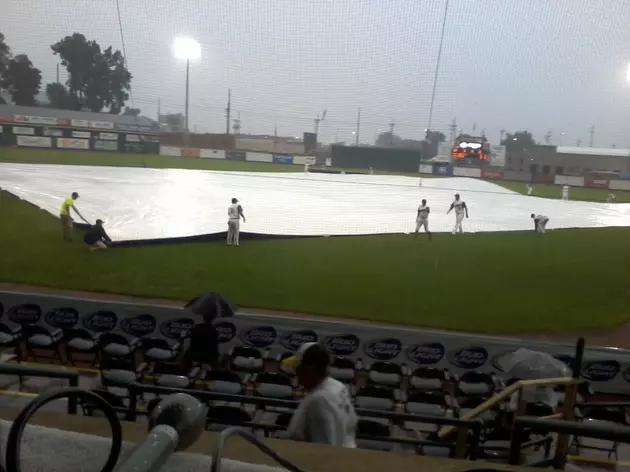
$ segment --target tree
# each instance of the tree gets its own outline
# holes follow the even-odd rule
[[[138,116],[141,112],[141,110],[137,108],[135,108],[125,107],[123,114],[123,115],[132,116]]]
[[[62,84],[56,82],[47,84],[46,89],[46,95],[49,101],[49,105],[51,108],[64,109],[75,109],[75,104],[66,87]]]
[[[0,77],[4,74],[11,58],[11,52],[9,47],[5,41],[5,36],[0,32]]]
[[[518,131],[514,133],[507,133],[504,139],[501,143],[502,145],[506,146],[507,151],[523,151],[523,150],[534,146],[536,143],[532,135],[529,131]]]
[[[16,105],[29,106],[33,106],[37,104],[35,98],[39,92],[41,85],[41,74],[40,70],[34,67],[27,55],[22,54],[16,56],[10,60],[6,69],[2,77],[1,85],[11,96],[13,101]]]
[[[438,154],[439,144],[446,140],[446,136],[442,132],[438,131],[434,131],[428,130],[426,133],[426,146],[425,153],[428,158],[434,157]]]
[[[394,147],[398,145],[402,140],[400,137],[390,132],[383,132],[378,135],[375,145],[379,147]]]
[[[76,109],[87,108],[95,112],[99,112],[106,106],[112,114],[119,114],[129,96],[130,84],[132,76],[127,69],[122,53],[118,50],[114,51],[111,46],[103,51],[97,41],[87,40],[85,36],[79,33],[75,33],[71,36],[67,36],[51,46],[52,51],[61,58],[62,64],[67,69],[69,77],[67,83],[68,93],[73,100]]]

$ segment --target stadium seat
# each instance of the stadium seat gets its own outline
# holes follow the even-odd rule
[[[91,391],[102,398],[112,407],[117,410],[117,415],[121,419],[126,419],[127,413],[123,411],[118,411],[119,410],[124,410],[127,408],[123,398],[110,391],[102,389],[92,389]],[[81,402],[80,405],[84,415],[88,416],[105,417],[104,413],[97,407],[93,405],[89,402]]]
[[[250,414],[240,407],[224,405],[218,406],[209,406],[206,418],[206,430],[213,431],[221,431],[231,426],[240,426],[252,422],[252,418]]]
[[[193,367],[192,369],[188,369],[179,364],[164,362],[156,362],[153,367],[151,374],[156,385],[166,387],[188,389],[194,387],[195,381],[200,369],[199,367]]]
[[[146,362],[136,366],[132,358],[113,358],[106,356],[100,358],[100,363],[99,367],[101,379],[101,383],[104,388],[113,387],[117,387],[126,389],[130,384],[142,381],[144,369],[147,367]]]
[[[358,390],[354,398],[356,407],[360,408],[378,410],[385,410],[390,411],[394,409],[396,405],[396,400],[394,390],[386,387],[374,385],[366,385]]]
[[[403,369],[401,365],[390,362],[378,361],[371,365],[367,372],[368,382],[377,385],[387,386],[399,389],[401,387],[403,376]]]
[[[24,359],[33,358],[36,362],[39,361],[39,356],[35,353],[45,353],[49,355],[43,356],[48,360],[57,360],[61,362],[62,358],[60,348],[60,342],[63,337],[63,331],[58,328],[49,328],[43,325],[33,325],[23,325],[22,335],[25,342],[25,351]]]
[[[442,392],[435,391],[435,392],[419,390],[415,390],[408,393],[407,398],[404,404],[404,411],[409,414],[426,415],[441,417],[451,414],[456,410],[455,405],[450,404],[446,395]],[[434,432],[438,430],[439,426],[434,423],[419,420],[417,421],[405,421],[403,424],[403,429],[421,432]]]
[[[630,426],[630,418],[625,408],[621,407],[600,407],[595,406],[587,408],[583,412],[582,422],[594,424],[623,426],[627,427]],[[618,455],[619,442],[597,440],[575,436],[573,440],[572,447],[574,447],[579,456],[582,449],[600,451],[606,452],[609,459],[614,456],[615,460],[619,460]]]
[[[146,362],[168,362],[173,360],[178,356],[181,346],[180,342],[170,343],[165,339],[161,338],[153,338],[149,337],[147,338],[143,338],[141,342],[144,350],[144,357]]]
[[[236,373],[225,369],[212,369],[205,374],[205,389],[211,392],[220,393],[241,395],[244,393],[245,387],[244,383],[240,376]]]
[[[7,349],[15,349],[17,360],[19,363],[22,359],[19,347],[19,342],[22,337],[23,330],[22,326],[17,324],[13,325],[9,325],[5,323],[0,323],[0,348],[3,351]]]
[[[463,396],[458,402],[459,407],[458,412],[459,416],[463,417],[490,398],[490,396],[477,395],[479,396]],[[483,421],[493,421],[497,416],[497,411],[498,407],[496,404],[495,407],[485,411],[475,417],[475,419],[479,419]]]
[[[246,346],[234,346],[228,354],[230,370],[252,373],[257,372],[261,372],[264,368],[264,356],[258,349]]]
[[[363,418],[358,420],[356,432],[357,440],[357,448],[381,451],[390,451],[393,449],[394,443],[383,441],[378,439],[389,438],[391,434],[390,425],[379,422]]]
[[[502,386],[500,380],[493,374],[483,373],[475,371],[466,372],[457,379],[457,390],[463,395],[492,395],[496,390]]]
[[[282,373],[263,372],[256,375],[253,379],[254,387],[254,391],[257,396],[281,399],[292,399],[294,392],[291,380],[289,377]]]
[[[331,361],[329,368],[329,375],[333,378],[341,382],[348,384],[354,384],[356,377],[356,368],[354,362],[349,359],[340,357],[333,357]]]
[[[100,357],[119,358],[132,358],[134,355],[136,350],[140,344],[140,338],[129,338],[119,333],[107,332],[100,335],[99,340]]]
[[[413,371],[410,377],[409,382],[413,389],[420,390],[442,390],[446,382],[450,380],[450,376],[447,370],[443,369],[428,367],[419,367]]]
[[[86,329],[80,329],[74,328],[65,330],[64,335],[63,343],[65,346],[67,360],[71,365],[75,365],[76,358],[74,356],[75,354],[79,354],[83,357],[91,356],[93,365],[96,362],[98,346],[98,338]]]

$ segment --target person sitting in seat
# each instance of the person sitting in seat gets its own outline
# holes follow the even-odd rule
[[[96,250],[107,249],[112,242],[111,238],[108,236],[103,227],[103,220],[97,219],[94,225],[90,226],[86,232],[84,236],[84,241],[88,246],[91,253]]]

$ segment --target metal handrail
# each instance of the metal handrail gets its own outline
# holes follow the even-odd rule
[[[19,364],[0,363],[0,375],[15,375],[20,377],[37,377],[59,379],[65,379],[69,381],[70,387],[78,387],[80,374],[77,370],[64,368],[57,368],[41,367]],[[77,414],[78,408],[78,397],[69,397],[68,404],[68,414]]]

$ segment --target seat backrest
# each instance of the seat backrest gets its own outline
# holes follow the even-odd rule
[[[362,408],[380,410],[392,410],[395,406],[395,398],[393,390],[384,387],[373,385],[366,385],[357,392],[355,396],[355,402],[358,408]]]
[[[398,364],[391,362],[381,361],[377,361],[370,366],[369,371],[371,371],[386,374],[395,374],[402,375],[402,367]]]
[[[419,367],[414,370],[411,377],[416,377],[424,379],[433,379],[444,380],[446,376],[445,370],[431,367]]]
[[[381,438],[390,436],[390,428],[385,424],[374,421],[363,419],[359,419],[357,423],[356,434],[359,436],[366,436],[381,437]]]
[[[238,357],[249,358],[259,359],[263,357],[261,352],[257,349],[253,347],[245,346],[235,346],[232,352],[232,358]]]
[[[51,334],[50,330],[46,327],[42,325],[36,324],[24,324],[23,327],[23,332],[24,336],[28,338],[28,337],[36,335],[43,335],[48,336]]]
[[[77,339],[83,339],[93,341],[94,337],[88,330],[80,328],[72,328],[64,330],[64,336],[66,340]]]
[[[167,340],[162,338],[146,337],[142,339],[142,347],[146,350],[154,349],[169,350],[171,349],[171,347]]]
[[[460,378],[460,382],[468,383],[473,384],[475,383],[480,384],[478,383],[489,385],[494,385],[494,376],[490,374],[474,371],[466,371]]]
[[[241,384],[241,379],[237,373],[224,369],[212,369],[207,372],[205,379],[210,382],[217,381],[228,382],[232,382],[236,383]]]
[[[262,372],[256,376],[255,381],[256,384],[270,384],[288,386],[292,386],[290,378],[286,375],[282,373],[276,372]]]
[[[101,334],[99,338],[99,343],[101,346],[105,346],[109,344],[118,344],[127,346],[129,343],[128,339],[120,333],[108,332],[104,332],[106,333]]]

